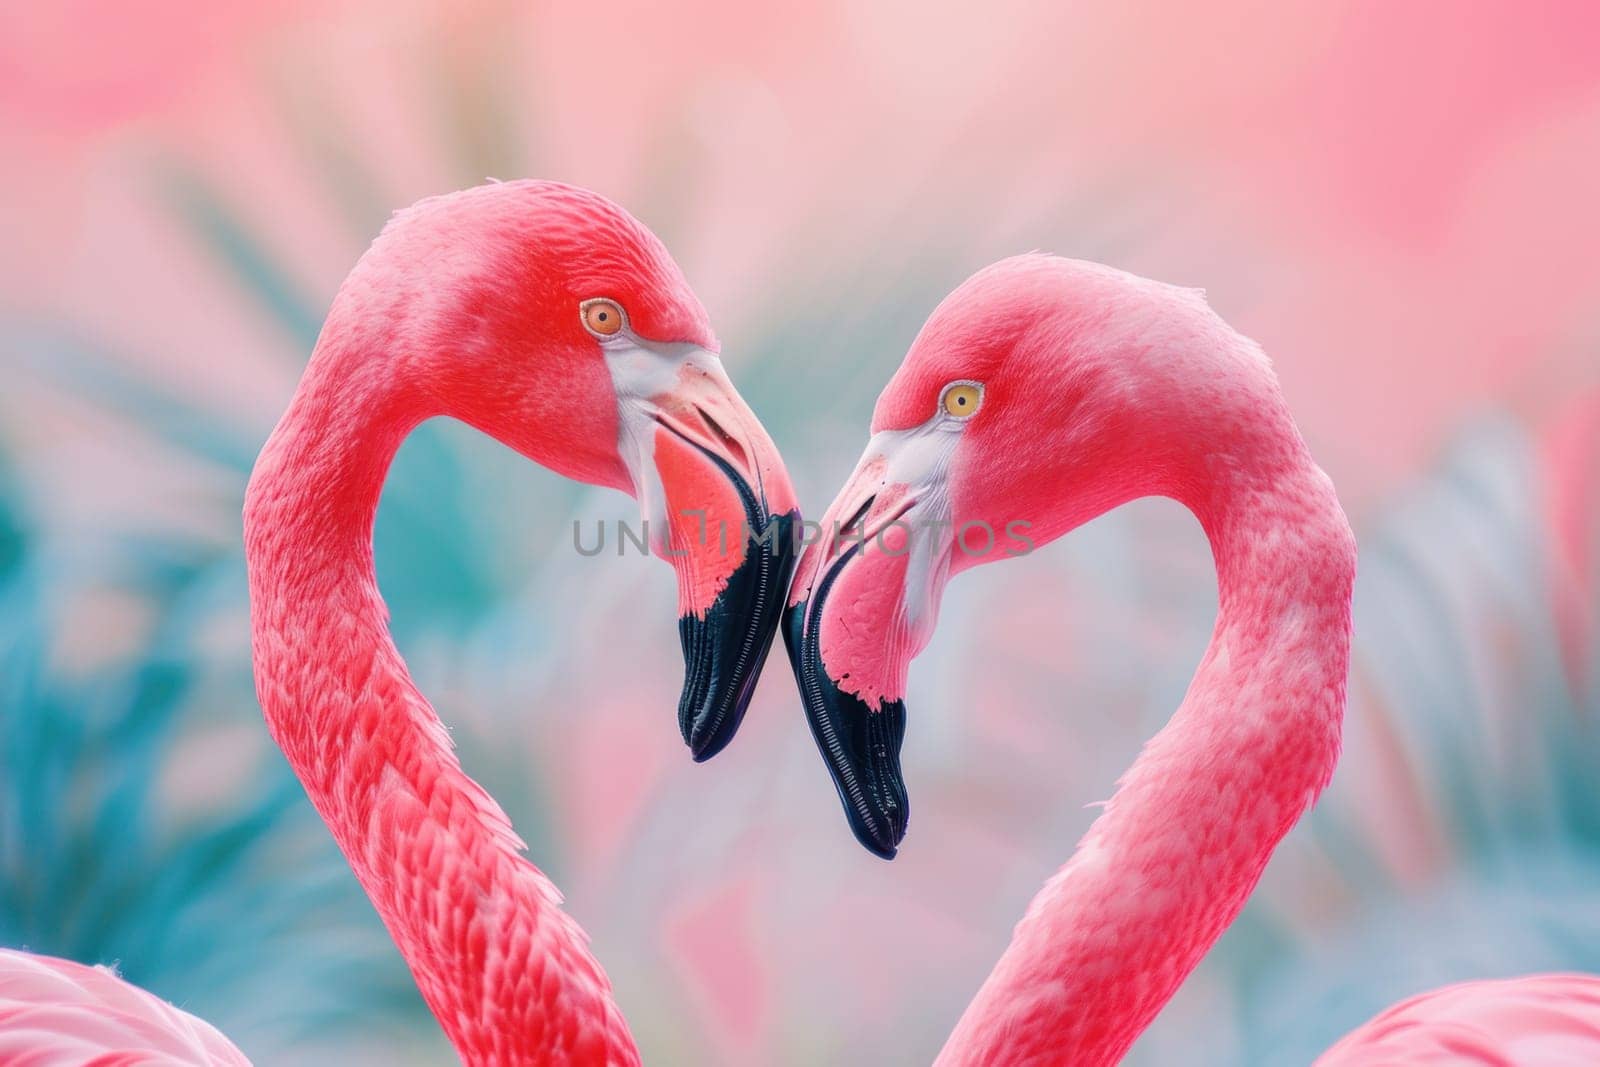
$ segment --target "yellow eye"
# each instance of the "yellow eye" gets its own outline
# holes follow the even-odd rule
[[[588,330],[596,335],[608,336],[616,334],[623,327],[623,315],[619,305],[609,299],[593,299],[584,302],[581,309],[584,323]]]
[[[982,403],[982,387],[972,384],[957,384],[948,387],[943,396],[942,403],[945,413],[958,418],[967,418],[974,414]]]

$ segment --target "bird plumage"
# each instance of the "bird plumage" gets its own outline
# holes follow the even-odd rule
[[[300,386],[258,459],[246,493],[243,518],[257,694],[266,724],[408,963],[424,999],[465,1063],[634,1065],[639,1055],[600,966],[552,882],[528,860],[506,814],[461,767],[444,724],[414,685],[393,640],[373,567],[373,526],[389,465],[410,430],[435,415],[456,417],[559,473],[634,494],[646,512],[699,505],[706,520],[757,532],[763,520],[794,519],[793,493],[773,445],[720,367],[706,313],[660,242],[627,212],[596,195],[555,182],[502,182],[424,201],[392,218],[337,293]],[[696,758],[707,758],[732,738],[775,627],[792,552],[777,551],[758,568],[711,542],[685,543],[664,532],[653,543],[676,567],[690,599],[678,623],[696,635],[679,719]],[[41,1026],[25,1032],[39,1055],[74,1047],[77,1014],[57,1033]],[[99,984],[95,1003],[115,1014],[118,998],[160,1004],[131,986]],[[608,311],[604,322],[587,317],[597,301]]]
[[[248,1061],[234,1045],[207,1023],[122,979],[110,967],[96,966],[0,948],[0,1062],[12,1067],[171,1067],[248,1067]]]
[[[978,551],[947,531],[1025,522],[1032,549],[1137,496],[1171,496],[1195,513],[1213,549],[1220,603],[1212,638],[1179,709],[1141,752],[1068,862],[1040,891],[938,1057],[941,1065],[1110,1064],[1118,1061],[1242,909],[1278,843],[1327,786],[1339,754],[1351,646],[1356,544],[1328,477],[1313,463],[1262,350],[1221,322],[1197,291],[1169,287],[1095,264],[1031,255],[1002,261],[976,274],[938,305],[878,401],[866,454],[823,521],[824,537],[801,562],[786,630],[809,716],[856,834],[871,851],[892,858],[907,827],[905,789],[899,782],[899,736],[884,733],[882,722],[904,723],[906,666],[928,640],[945,582],[967,567],[1017,554],[995,538]],[[1590,1063],[1600,1022],[1599,980],[1582,976],[1537,976],[1510,983],[1473,983],[1410,1000],[1330,1052],[1330,1063],[1412,1062],[1393,1048],[1475,1054],[1478,1063]],[[871,535],[904,519],[910,528],[892,539]],[[945,400],[958,385],[966,399],[953,410]]]

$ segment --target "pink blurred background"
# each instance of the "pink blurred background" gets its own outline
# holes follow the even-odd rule
[[[1364,633],[1450,631],[1457,658],[1359,656],[1347,751],[1322,827],[1305,826],[1284,846],[1247,918],[1136,1049],[1133,1062],[1283,1062],[1246,1033],[1300,1012],[1305,1049],[1364,1017],[1350,981],[1363,930],[1478,898],[1485,846],[1453,817],[1454,710],[1490,724],[1465,762],[1488,810],[1554,773],[1518,742],[1540,700],[1586,730],[1593,707],[1593,568],[1600,426],[1600,8],[1588,3],[933,4],[285,3],[5,4],[0,15],[1,435],[44,541],[62,548],[78,663],[110,656],[128,629],[92,576],[127,536],[235,550],[239,472],[105,397],[107,367],[260,443],[289,397],[332,292],[392,208],[488,177],[557,177],[613,196],[663,236],[713,315],[731,373],[784,450],[808,513],[820,514],[860,450],[872,401],[938,297],[992,258],[1037,247],[1196,287],[1272,356],[1311,447],[1334,479],[1364,541]],[[1046,554],[958,582],[935,644],[915,666],[906,768],[918,814],[900,860],[883,865],[850,841],[781,663],[768,672],[741,740],[707,767],[689,765],[671,721],[679,669],[667,569],[638,559],[582,561],[570,553],[570,517],[627,514],[626,500],[572,491],[463,432],[443,431],[437,445],[463,464],[474,528],[434,532],[482,565],[489,583],[463,603],[427,591],[428,553],[415,557],[406,654],[479,774],[510,789],[509,814],[548,827],[548,866],[594,940],[650,1063],[927,1062],[996,956],[1033,890],[1065,857],[1139,744],[1175,706],[1210,626],[1210,558],[1194,524],[1165,504],[1138,504]],[[202,715],[221,752],[272,762],[248,688],[231,688]],[[1537,819],[1496,829],[1495,845],[1591,873],[1590,832],[1543,832]],[[357,1017],[283,1045],[269,1030],[235,1032],[248,1052],[330,1058],[376,1041]],[[203,653],[236,665],[246,653],[240,588]],[[1549,961],[1512,930],[1470,965],[1526,971]],[[193,797],[219,786],[175,748],[171,773]],[[65,367],[41,334],[98,352],[92,370]],[[424,1017],[404,1051],[425,1063],[446,1055]],[[1398,592],[1420,575],[1446,592],[1412,615]],[[1540,907],[1540,885],[1497,911]],[[501,770],[473,749],[517,752]]]

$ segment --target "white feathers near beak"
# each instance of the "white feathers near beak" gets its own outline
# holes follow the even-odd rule
[[[652,551],[666,559],[669,526],[667,498],[654,457],[660,399],[677,389],[687,374],[698,372],[726,380],[718,356],[694,344],[645,342],[626,330],[600,341],[618,405],[619,453],[630,474],[642,518],[647,524]]]

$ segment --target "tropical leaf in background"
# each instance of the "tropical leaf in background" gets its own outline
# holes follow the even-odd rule
[[[77,960],[118,964],[125,977],[227,1027],[243,1046],[270,1060],[327,1037],[332,1022],[358,1014],[380,1034],[418,1029],[425,1013],[408,975],[287,769],[254,736],[240,742],[235,714],[251,704],[247,667],[236,656],[207,652],[207,628],[237,624],[238,561],[155,546],[132,548],[111,563],[118,575],[73,608],[67,602],[86,591],[36,539],[12,481],[0,487],[4,551],[0,594],[0,943]],[[74,668],[58,636],[78,624],[102,632],[108,615],[132,632],[126,648]]]

